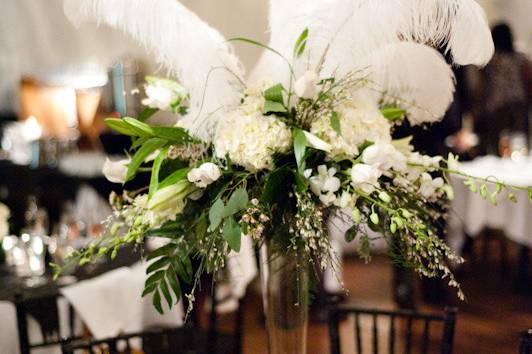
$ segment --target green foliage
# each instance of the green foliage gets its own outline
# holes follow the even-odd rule
[[[307,140],[302,130],[298,128],[294,128],[293,133],[293,141],[294,153],[299,173],[303,174],[305,167],[305,153],[307,145]]]
[[[277,113],[285,113],[287,112],[287,108],[281,103],[273,101],[270,101],[266,100],[264,104],[263,110],[263,114],[268,115],[266,114]]]
[[[309,31],[308,28],[305,28],[296,41],[294,46],[293,53],[294,57],[300,57],[303,53],[305,49],[307,41]]]
[[[151,138],[155,137],[164,139],[169,143],[178,144],[191,143],[196,141],[187,133],[187,131],[181,127],[167,126],[151,126],[137,119],[127,117],[121,118],[108,118],[104,121],[110,128],[122,134],[133,137],[147,138]]]
[[[211,232],[218,228],[224,216],[224,210],[225,206],[223,201],[221,199],[217,199],[211,207],[209,211],[209,220],[210,224],[209,229]]]
[[[224,238],[227,242],[230,248],[238,253],[240,251],[241,243],[241,230],[239,225],[232,216],[226,219],[223,230],[223,234]]]
[[[391,121],[399,121],[404,119],[406,115],[406,111],[404,109],[396,107],[392,107],[388,106],[389,107],[384,107],[380,109],[381,114],[387,119]]]
[[[292,176],[292,171],[286,166],[282,166],[282,167],[274,170],[266,175],[265,180],[264,186],[261,198],[262,202],[266,204],[270,204],[276,200],[276,197],[278,197],[283,186],[288,185],[287,180]]]
[[[128,169],[126,177],[126,181],[131,180],[135,175],[138,169],[147,157],[158,149],[162,147],[167,143],[164,139],[156,138],[151,138],[144,143],[137,151],[132,158],[128,166]]]
[[[162,164],[166,158],[167,150],[168,149],[162,149],[155,159],[153,164],[150,178],[149,193],[149,198],[158,190],[159,186],[159,175]]]
[[[154,114],[159,111],[159,109],[150,107],[146,107],[140,112],[138,117],[137,118],[139,121],[144,122],[148,119]]]
[[[265,100],[268,101],[277,102],[282,104],[284,103],[283,94],[284,88],[281,84],[277,84],[265,90],[263,95],[264,95]]]
[[[185,168],[179,169],[169,175],[165,178],[159,184],[159,188],[163,188],[172,185],[185,178],[190,170],[190,169],[191,168],[187,167]]]
[[[345,238],[346,242],[352,242],[356,237],[358,233],[358,226],[356,225],[348,229],[345,234]]]
[[[248,195],[245,189],[241,188],[235,190],[229,199],[225,208],[224,209],[224,216],[227,217],[233,215],[246,208],[248,204],[249,200],[248,199]]]
[[[192,265],[188,254],[179,242],[171,241],[171,242],[157,249],[148,255],[148,261],[154,260],[146,269],[147,278],[144,285],[143,297],[153,293],[153,304],[159,313],[163,313],[161,301],[161,293],[170,308],[179,301],[181,294],[181,288],[179,284],[179,279],[189,283],[192,279]]]
[[[331,126],[334,131],[340,136],[342,135],[341,130],[341,126],[338,113],[333,111],[330,120]]]

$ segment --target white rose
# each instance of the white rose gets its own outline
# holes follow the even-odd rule
[[[102,171],[107,180],[114,183],[125,183],[128,169],[128,164],[130,163],[130,159],[124,159],[116,161],[112,161],[107,157]]]
[[[302,98],[311,99],[315,97],[318,92],[318,88],[319,78],[316,72],[308,70],[296,81],[294,88],[296,95]]]
[[[406,157],[395,148],[392,144],[388,143],[377,143],[370,146],[365,149],[362,154],[362,159],[365,164],[373,165],[378,168],[382,171],[386,171],[392,168],[397,171],[405,171],[407,167],[406,162]]]
[[[201,188],[205,188],[212,183],[218,179],[221,175],[220,169],[216,164],[209,162],[203,164],[197,168],[192,169],[187,175],[187,179],[198,187]]]
[[[380,170],[374,166],[360,163],[362,164],[357,164],[352,167],[351,174],[352,185],[356,188],[360,188],[364,193],[369,194],[373,192],[375,188],[379,186],[378,180],[382,174]]]

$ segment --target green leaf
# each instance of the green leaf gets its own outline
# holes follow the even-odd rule
[[[274,113],[283,113],[287,112],[287,108],[281,103],[273,101],[266,100],[264,104],[263,110],[263,114]]]
[[[144,143],[135,154],[131,160],[128,166],[127,176],[126,177],[126,181],[131,180],[135,176],[136,172],[140,166],[149,155],[166,144],[165,140],[157,138],[151,138]]]
[[[202,238],[206,233],[208,228],[207,219],[205,215],[206,214],[202,214],[199,219],[195,227],[195,234],[198,239]]]
[[[162,270],[161,270],[154,273],[150,276],[149,276],[145,282],[145,288],[149,287],[149,286],[158,282],[163,277],[165,272]]]
[[[299,171],[302,175],[305,168],[305,162],[304,160],[307,143],[306,137],[301,129],[295,128],[293,133],[294,137],[294,143],[293,141],[294,149],[294,153]]]
[[[153,292],[157,288],[157,284],[156,283],[152,283],[154,284],[151,284],[147,287],[144,288],[142,295],[142,297],[144,297],[149,294]]]
[[[307,27],[300,35],[296,41],[294,46],[293,53],[294,56],[297,57],[301,56],[305,49],[309,31]]]
[[[173,304],[173,300],[167,284],[164,278],[163,278],[160,283],[160,285],[159,287],[169,307],[171,308]]]
[[[358,229],[357,226],[353,226],[347,230],[345,234],[345,238],[346,242],[350,242],[354,240],[356,237],[358,233]]]
[[[181,296],[181,290],[178,279],[177,275],[173,267],[173,265],[172,265],[167,269],[166,276],[166,277],[170,286],[171,287],[173,292],[176,297],[176,303],[178,303]]]
[[[488,191],[487,186],[484,182],[480,187],[480,194],[483,199],[485,199],[487,196]]]
[[[180,127],[166,126],[154,126],[152,128],[154,136],[167,140],[170,142],[175,143],[182,144],[188,142],[193,142],[194,140],[188,133],[185,129]]]
[[[296,171],[294,171],[294,176],[296,184],[296,188],[299,193],[302,193],[306,191],[308,187],[308,183],[307,182],[304,178],[302,174]]]
[[[330,120],[331,126],[334,131],[339,135],[337,136],[341,136],[341,127],[338,113],[333,111]]]
[[[383,116],[387,119],[391,121],[397,121],[402,120],[406,116],[406,112],[404,109],[396,107],[383,107],[380,111]]]
[[[185,263],[181,262],[179,258],[175,257],[172,261],[172,266],[173,264],[174,268],[181,279],[188,284],[190,284],[192,280],[192,276],[190,272],[188,272],[185,266]]]
[[[162,257],[150,264],[146,270],[146,274],[149,274],[160,269],[164,267],[170,263],[170,259],[167,257]]]
[[[230,248],[238,253],[240,251],[241,243],[241,230],[239,224],[232,218],[228,218],[224,225],[223,232],[224,239],[226,240]]]
[[[143,235],[146,237],[157,237],[176,238],[177,235],[182,232],[182,227],[181,227],[174,223],[172,223],[172,224],[149,230]]]
[[[153,297],[153,302],[152,300],[153,305],[160,314],[163,314],[163,312],[161,304],[161,299],[160,294],[158,290],[156,290]]]
[[[266,175],[265,180],[263,192],[261,198],[262,202],[269,204],[273,202],[278,194],[282,186],[286,185],[286,181],[291,174],[291,171],[286,166],[282,166],[282,167],[275,170]]]
[[[158,190],[159,186],[159,175],[161,167],[163,162],[166,158],[167,153],[167,149],[162,149],[158,155],[157,156],[153,163],[150,180],[149,191],[149,198],[151,198],[153,194],[154,193]]]
[[[140,113],[137,118],[139,121],[144,122],[148,119],[154,114],[159,111],[159,109],[150,107],[145,107]]]
[[[246,208],[249,200],[248,198],[248,194],[246,190],[242,188],[239,188],[233,192],[224,210],[224,217],[230,216],[235,214],[240,211]]]
[[[151,137],[155,134],[151,126],[136,119],[129,117],[124,117],[123,120],[124,121],[128,124],[131,129],[135,131],[138,136]]]
[[[126,122],[119,118],[108,118],[104,121],[107,126],[116,131],[124,135],[131,136],[137,136],[136,132],[129,126]]]
[[[130,148],[131,152],[133,150],[135,150],[145,143],[149,138],[150,137],[132,137],[132,144]]]
[[[159,188],[161,189],[168,186],[172,185],[185,178],[190,170],[190,169],[191,168],[187,167],[178,170],[174,172],[167,176],[164,180],[159,183]]]
[[[209,220],[210,224],[209,229],[211,231],[215,231],[220,224],[222,220],[224,213],[225,206],[223,201],[221,199],[217,199],[213,205],[211,207],[209,211]]]
[[[159,248],[158,248],[150,253],[147,258],[148,262],[149,261],[158,257],[165,256],[169,255],[170,254],[174,251],[177,246],[173,243],[169,243]]]
[[[264,97],[266,101],[278,102],[279,103],[283,104],[283,94],[284,88],[280,83],[269,88],[264,91]]]
[[[516,202],[518,201],[516,196],[515,194],[510,192],[509,194],[508,192],[508,200],[514,203],[518,203]]]

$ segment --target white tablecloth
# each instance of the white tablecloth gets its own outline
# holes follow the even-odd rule
[[[455,198],[452,203],[448,224],[448,241],[452,249],[459,253],[465,239],[465,232],[474,237],[485,227],[501,229],[508,238],[519,244],[532,247],[532,205],[528,199],[527,191],[511,191],[516,195],[518,202],[514,203],[507,199],[507,192],[503,191],[498,198],[497,207],[488,200],[484,200],[478,193],[472,193],[464,184],[464,178],[453,174],[451,181],[455,191]],[[491,156],[486,156],[470,162],[465,162],[460,165],[460,170],[470,175],[483,178],[491,176],[503,182],[523,187],[532,186],[532,158],[526,158],[516,162],[509,159],[503,159]],[[495,188],[494,184],[488,184],[488,197]]]

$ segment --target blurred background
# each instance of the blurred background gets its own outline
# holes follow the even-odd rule
[[[118,31],[89,24],[74,29],[63,14],[62,0],[1,0],[0,13],[0,204],[0,231],[0,350],[1,354],[61,352],[58,346],[40,346],[62,336],[107,337],[164,325],[181,325],[181,314],[155,315],[150,303],[139,298],[145,271],[138,265],[140,250],[124,250],[113,264],[105,263],[74,270],[53,283],[48,261],[60,262],[66,253],[83,247],[102,232],[102,223],[111,213],[107,200],[110,192],[122,193],[122,186],[106,181],[101,172],[107,155],[118,160],[128,149],[130,140],[110,132],[103,123],[105,117],[136,116],[139,112],[144,75],[166,75],[143,48]],[[496,209],[477,195],[470,195],[460,179],[456,179],[453,205],[440,233],[467,262],[455,270],[468,299],[461,303],[443,281],[423,281],[409,271],[395,267],[387,257],[384,243],[374,243],[375,255],[368,265],[357,256],[356,245],[347,245],[339,228],[330,232],[344,266],[341,277],[347,293],[333,274],[324,274],[315,296],[309,333],[309,353],[329,353],[326,305],[344,302],[372,308],[441,312],[448,306],[459,308],[454,339],[456,353],[518,353],[519,333],[532,327],[532,309],[530,251],[532,244],[532,207],[524,194],[516,205],[510,202]],[[521,186],[532,186],[530,98],[532,94],[532,0],[480,0],[492,27],[497,54],[485,68],[454,67],[457,83],[456,98],[442,122],[424,128],[398,127],[396,137],[413,135],[416,147],[430,154],[456,153],[464,160],[463,171],[480,177],[493,176]],[[194,325],[211,330],[212,320],[230,331],[229,339],[237,343],[234,350],[221,343],[222,353],[266,353],[266,336],[258,281],[238,300],[222,286],[214,294],[207,290]],[[180,1],[228,38],[239,36],[268,42],[267,22],[268,4],[266,0],[184,0]],[[261,52],[255,47],[236,43],[236,51],[250,73]],[[158,112],[150,122],[174,124],[174,118]],[[134,180],[123,187],[130,190],[143,185],[143,180]],[[110,302],[112,298],[125,299],[120,305]],[[42,308],[55,308],[51,315]],[[43,307],[41,300],[53,305]],[[340,330],[346,336],[347,327]]]

